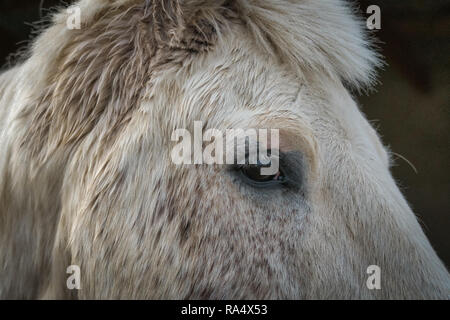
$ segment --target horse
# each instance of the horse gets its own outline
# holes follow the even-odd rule
[[[0,298],[17,299],[449,299],[450,275],[429,243],[417,219],[391,175],[391,155],[356,103],[355,93],[373,89],[382,59],[354,6],[343,0],[78,0],[67,9],[61,8],[51,17],[51,24],[33,40],[26,55],[0,77]],[[223,130],[245,128],[278,130],[280,162],[277,174],[268,178],[257,171],[262,165],[175,163],[170,155],[174,147],[173,131],[182,128],[192,132],[195,121],[201,121],[203,129]],[[79,285],[70,287],[69,270],[79,269]],[[74,13],[79,12],[80,27],[68,27]]]

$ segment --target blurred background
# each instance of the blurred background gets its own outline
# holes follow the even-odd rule
[[[392,169],[394,175],[407,199],[418,216],[429,239],[441,258],[450,267],[450,138],[449,134],[450,106],[450,0],[435,0],[431,1],[417,0],[356,0],[361,15],[367,17],[366,8],[371,5],[378,5],[381,9],[381,29],[373,34],[380,40],[379,45],[388,65],[380,73],[380,83],[376,88],[376,92],[358,97],[363,111],[379,131],[385,144],[395,153],[395,165]],[[32,28],[30,24],[37,21],[46,15],[49,8],[63,3],[57,0],[0,0],[0,31],[2,42],[0,49],[0,65],[4,66],[11,59],[11,55],[25,45],[30,37]]]

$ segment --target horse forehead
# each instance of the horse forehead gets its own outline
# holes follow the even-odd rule
[[[201,64],[197,65],[196,71],[184,84],[185,92],[201,98],[210,98],[212,94],[231,100],[233,107],[240,107],[250,109],[278,107],[281,102],[286,108],[296,98],[302,85],[301,81],[285,66],[280,64],[271,57],[259,53],[250,46],[239,43],[234,49],[224,50],[220,47],[216,50],[220,53],[209,55],[208,59]],[[272,102],[278,102],[275,106]]]
[[[232,44],[225,42],[203,57],[194,59],[172,75],[164,75],[172,80],[180,90],[174,90],[174,86],[166,86],[172,95],[176,92],[180,95],[175,99],[171,118],[175,120],[174,126],[192,127],[194,120],[203,120],[207,127],[222,129],[228,127],[255,128],[269,121],[273,127],[283,127],[287,120],[301,121],[303,128],[307,127],[319,134],[325,130],[326,135],[333,134],[336,141],[360,139],[368,133],[376,138],[376,134],[370,134],[370,125],[362,124],[365,120],[353,99],[341,83],[327,78],[326,75],[313,75],[310,82],[298,78],[295,72],[271,57],[260,53],[242,39],[236,38]],[[154,88],[156,92],[161,93],[161,88]],[[166,107],[161,110],[167,115]],[[314,130],[315,125],[320,128]]]

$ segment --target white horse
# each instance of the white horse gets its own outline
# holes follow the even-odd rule
[[[370,87],[379,59],[365,35],[363,23],[356,18],[346,2],[335,0],[239,0],[217,1],[193,0],[81,0],[70,11],[60,10],[49,27],[33,43],[28,58],[0,76],[0,298],[345,298],[449,298],[450,276],[429,243],[389,171],[389,156],[378,136],[358,108],[349,91]],[[171,161],[172,132],[179,127],[191,130],[195,121],[202,121],[205,128],[279,128],[280,171],[269,183],[246,165],[176,165]],[[67,287],[68,266],[78,265],[80,288]],[[76,11],[82,14],[80,29],[67,28]]]

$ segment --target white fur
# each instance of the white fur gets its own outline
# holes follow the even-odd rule
[[[288,1],[238,0],[229,8],[223,2],[175,1],[174,10],[167,9],[168,2],[136,0],[84,0],[79,3],[83,10],[83,30],[76,32],[65,29],[65,12],[58,13],[53,24],[34,43],[30,58],[0,76],[0,298],[286,298],[323,299],[449,298],[450,276],[429,243],[389,172],[388,156],[377,135],[360,111],[343,84],[359,88],[372,83],[378,58],[363,35],[362,27],[343,1],[319,0]],[[173,128],[192,128],[194,120],[204,120],[209,128],[280,128],[282,148],[299,153],[297,167],[303,174],[302,187],[294,190],[262,192],[245,185],[224,166],[175,166],[170,160]],[[191,41],[191,26],[208,21],[218,34],[205,34],[206,49]],[[66,267],[72,264],[81,266],[82,289],[76,292],[66,289]],[[381,267],[382,290],[368,290],[366,268],[373,263]],[[163,23],[166,29],[152,24],[156,21]]]

